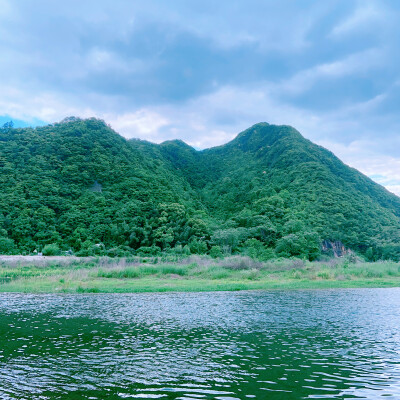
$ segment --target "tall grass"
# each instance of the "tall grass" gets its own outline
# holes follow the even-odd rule
[[[400,277],[400,264],[395,262],[387,261],[371,263],[361,262],[350,264],[345,261],[347,260],[342,260],[342,262],[328,263],[310,263],[307,269],[307,276],[311,279],[334,279],[338,280],[349,279],[347,280],[356,279],[370,279],[394,277]]]
[[[30,265],[0,265],[0,291],[76,291],[80,292],[113,291],[147,291],[186,290],[215,290],[219,289],[230,290],[241,288],[255,288],[302,287],[351,286],[353,282],[373,284],[392,285],[400,285],[400,263],[390,262],[382,262],[368,263],[364,262],[350,263],[345,259],[335,259],[312,263],[297,259],[279,259],[262,263],[247,257],[229,257],[219,260],[201,256],[192,256],[183,261],[165,263],[158,259],[151,263],[149,257],[144,264],[139,258],[113,259],[105,258],[91,259],[85,262],[73,262],[67,265],[54,263],[50,263],[46,266]]]
[[[154,275],[162,276],[165,275],[174,275],[183,276],[187,275],[190,268],[190,266],[166,265],[142,265],[138,266],[130,266],[123,268],[119,266],[115,267],[103,268],[98,269],[97,273],[97,277],[104,278],[115,278],[119,279],[134,278],[140,278],[145,276]]]

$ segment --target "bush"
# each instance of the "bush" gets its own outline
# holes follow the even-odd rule
[[[207,246],[207,245],[204,241],[195,239],[193,240],[191,240],[189,244],[188,243],[191,254],[206,254],[208,249]]]
[[[214,280],[223,279],[227,278],[230,274],[229,271],[223,268],[216,266],[208,269],[207,273],[210,278]]]
[[[186,255],[191,255],[191,253],[190,249],[188,245],[185,245],[183,248],[183,254]]]
[[[252,258],[248,257],[238,256],[233,257],[227,258],[220,263],[221,266],[227,269],[236,270],[258,269],[262,269],[262,263],[254,260]]]
[[[181,255],[183,254],[183,246],[180,244],[176,244],[174,248],[169,249],[169,252],[170,254]]]
[[[297,270],[293,270],[291,274],[292,278],[295,279],[302,279],[303,277],[302,271]]]
[[[143,257],[144,256],[156,256],[160,254],[161,252],[161,248],[157,246],[153,246],[149,247],[145,246],[141,246],[143,247],[138,248],[136,252],[136,254]]]
[[[295,258],[291,260],[289,267],[291,269],[301,269],[305,267],[305,263],[304,260],[299,259]]]
[[[76,292],[79,293],[100,293],[100,290],[98,288],[94,287],[90,287],[86,288],[86,287],[79,286],[76,288]]]
[[[330,271],[326,270],[322,270],[317,272],[317,277],[321,279],[327,280],[328,279],[332,279],[333,276],[332,275]]]
[[[56,244],[48,244],[43,248],[42,253],[45,256],[55,256],[60,254],[60,249],[58,245]]]
[[[116,257],[127,257],[131,255],[130,251],[125,247],[127,246],[118,246],[120,247],[112,248],[106,251],[106,255],[113,258]]]
[[[129,278],[137,278],[140,276],[140,272],[138,268],[130,267],[123,269],[99,269],[97,275],[98,277],[105,278],[116,278],[120,279]]]
[[[15,244],[13,240],[9,238],[4,237],[0,237],[0,254],[13,254],[15,251]]]
[[[260,273],[258,269],[252,269],[248,270],[245,270],[241,272],[241,278],[243,279],[254,280],[258,280],[260,277]]]
[[[211,257],[214,258],[221,258],[223,256],[222,251],[220,246],[213,246],[212,248],[211,246],[210,253],[209,251]]]
[[[245,253],[252,258],[255,259],[262,261],[266,261],[273,258],[274,254],[273,250],[266,247],[265,246],[262,242],[254,238],[250,238],[252,239],[247,239],[243,245]]]

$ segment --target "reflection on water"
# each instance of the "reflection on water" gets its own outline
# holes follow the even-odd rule
[[[101,295],[26,295],[0,294],[0,399],[179,399],[317,399],[351,398],[374,399],[391,396],[400,399],[400,289],[361,289],[357,290],[283,291],[225,293]]]

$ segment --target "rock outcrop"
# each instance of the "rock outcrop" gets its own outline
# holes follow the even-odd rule
[[[336,257],[342,257],[351,253],[351,250],[345,247],[343,243],[340,241],[332,241],[324,240],[322,243],[322,252],[328,255]]]

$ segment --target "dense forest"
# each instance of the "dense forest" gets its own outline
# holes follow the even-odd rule
[[[0,128],[0,254],[29,254],[42,251],[46,254],[69,253],[80,255],[156,255],[161,253],[188,254],[209,254],[214,257],[235,253],[241,253],[263,260],[279,256],[315,259],[321,255],[321,241],[340,241],[346,246],[370,259],[400,259],[400,199],[356,170],[345,165],[329,151],[305,139],[292,127],[260,123],[239,134],[232,142],[219,147],[197,151],[181,141],[168,141],[159,145],[140,140],[125,140],[101,120],[70,117],[59,123],[36,128],[15,129],[10,123]]]

